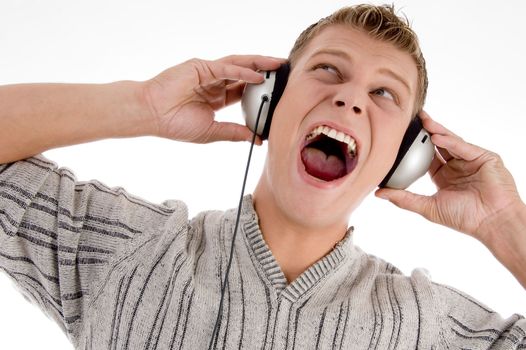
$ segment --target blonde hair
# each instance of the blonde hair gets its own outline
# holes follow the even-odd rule
[[[424,104],[427,92],[428,82],[425,60],[421,51],[416,33],[410,27],[408,19],[397,15],[393,5],[385,5],[379,6],[362,4],[343,8],[311,25],[300,34],[295,43],[289,55],[289,61],[292,67],[304,48],[312,38],[316,36],[323,29],[331,25],[348,25],[354,28],[362,31],[374,39],[393,44],[397,48],[407,53],[414,59],[418,73],[418,81],[417,94],[414,108],[416,112],[420,111]]]

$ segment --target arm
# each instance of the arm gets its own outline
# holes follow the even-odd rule
[[[515,206],[507,209],[503,211],[498,215],[487,219],[481,231],[482,236],[486,238],[484,243],[498,260],[513,274],[526,290],[526,206],[520,203]]]
[[[0,87],[0,164],[26,158],[52,148],[102,139],[151,135],[198,143],[226,140],[237,141],[250,139],[251,133],[244,125],[214,122],[214,111],[238,101],[241,97],[245,82],[258,83],[264,79],[256,70],[270,70],[278,68],[281,60],[260,56],[230,56],[214,61],[193,59],[167,70],[145,82],[124,81],[107,84],[25,84]]]
[[[26,158],[52,148],[107,138],[146,135],[153,135],[155,130],[142,96],[142,84],[137,82],[124,81],[107,84],[25,84],[5,86],[0,87],[0,164]]]
[[[145,240],[160,237],[166,228],[177,231],[177,224],[186,222],[184,205],[175,201],[161,205],[150,203],[127,193],[123,190],[110,188],[97,181],[79,183],[69,170],[58,167],[40,155],[8,165],[0,165],[0,270],[8,275],[27,298],[36,304],[68,334],[69,339],[76,344],[83,329],[83,322],[91,310],[90,304],[97,295],[98,284],[107,274],[119,252],[123,252]]]
[[[432,135],[432,139],[440,152],[441,157],[434,157],[429,172],[438,190],[433,196],[423,196],[406,191],[385,189],[377,191],[377,196],[387,199],[399,207],[421,214],[429,220],[472,236],[482,242],[494,255],[516,278],[526,289],[526,206],[519,196],[513,177],[505,167],[500,157],[496,154],[466,142],[433,120],[426,113],[421,113],[425,127]]]
[[[0,270],[8,274],[28,297],[36,303],[65,330],[73,341],[77,342],[86,315],[90,312],[90,304],[99,283],[118,254],[150,237],[158,237],[166,228],[176,232],[179,224],[186,225],[187,220],[184,205],[174,202],[163,205],[156,205],[132,196],[121,189],[112,189],[96,181],[79,184],[69,170],[58,167],[41,156],[23,159],[54,147],[110,137],[126,137],[144,135],[155,135],[189,142],[209,142],[219,140],[249,140],[252,134],[245,126],[229,123],[219,123],[214,120],[214,111],[240,99],[245,82],[257,82],[263,79],[256,69],[276,69],[281,61],[259,56],[233,56],[216,61],[191,60],[167,70],[147,82],[120,82],[102,85],[32,84],[0,87]]]

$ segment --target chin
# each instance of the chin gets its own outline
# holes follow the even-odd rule
[[[290,190],[292,187],[285,191],[277,191],[273,193],[276,203],[282,212],[292,221],[310,228],[320,228],[344,225],[346,226],[353,211],[359,204],[362,200],[356,198],[354,193],[349,195],[344,195],[336,189],[330,190],[323,190],[316,187],[306,186],[302,186],[294,190]]]
[[[275,159],[267,157],[265,166],[257,189],[258,197],[263,198],[273,203],[282,215],[292,222],[307,228],[327,228],[337,226],[347,226],[352,213],[369,193],[375,189],[376,185],[371,183],[371,175],[364,179],[363,164],[354,164],[351,172],[340,178],[328,181],[318,178],[307,172],[306,167],[299,154],[295,159],[290,157]]]

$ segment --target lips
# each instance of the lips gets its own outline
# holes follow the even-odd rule
[[[358,157],[357,146],[355,139],[350,135],[326,125],[321,125],[316,127],[306,136],[304,145],[301,151],[301,159],[307,173],[319,180],[327,182],[334,181],[343,177],[351,173],[356,166]]]

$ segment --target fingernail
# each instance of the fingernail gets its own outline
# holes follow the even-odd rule
[[[379,191],[381,192],[377,192],[376,195],[379,198],[387,200],[389,199],[387,194],[385,192]]]

